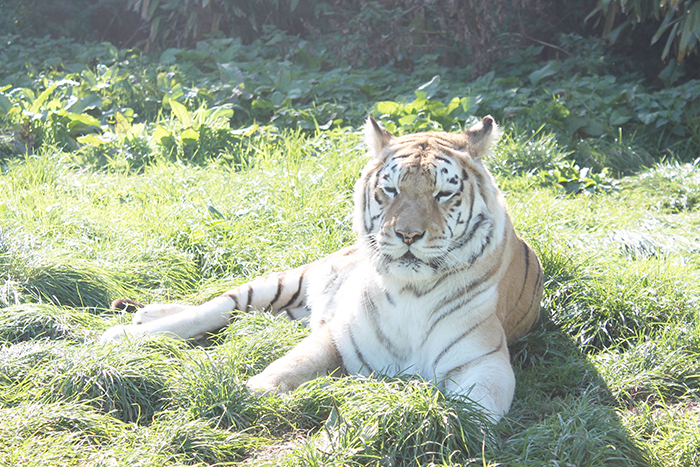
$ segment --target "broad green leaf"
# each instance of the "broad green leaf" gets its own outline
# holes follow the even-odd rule
[[[258,129],[260,125],[256,124],[255,125],[245,128],[243,128],[235,130],[230,130],[232,135],[248,137],[255,133]]]
[[[80,73],[80,75],[91,88],[97,84],[97,80],[95,75],[91,70],[87,69]]]
[[[57,87],[57,83],[55,83],[49,87],[42,92],[36,99],[33,103],[30,109],[30,112],[35,114],[40,112],[41,108],[46,100],[50,95]]]
[[[169,48],[162,53],[160,57],[160,64],[173,64],[176,60],[176,55],[183,49],[173,48]]]
[[[244,78],[243,74],[239,68],[233,63],[219,63],[218,67],[221,77],[223,81],[237,85],[244,82]]]
[[[121,113],[117,111],[114,116],[115,121],[116,121],[114,126],[117,133],[128,133],[131,129],[131,125],[128,119]]]
[[[332,119],[329,120],[329,121],[322,125],[320,125],[318,126],[318,130],[322,130],[325,131],[329,129],[330,129],[333,124],[334,120]]]
[[[642,112],[638,114],[637,113],[637,118],[645,124],[649,124],[655,121],[658,117],[660,113],[661,112]]]
[[[92,134],[85,135],[77,137],[78,143],[88,145],[95,147],[99,147],[109,142],[96,134],[92,133]]]
[[[381,101],[383,102],[378,102],[375,106],[376,111],[381,114],[392,114],[396,112],[400,107],[398,103],[389,101]]]
[[[438,91],[440,83],[440,75],[435,75],[431,80],[425,83],[418,88],[415,94],[418,97],[429,99]],[[420,91],[421,95],[418,95]]]
[[[90,127],[98,129],[100,128],[100,122],[95,118],[87,114],[82,114],[68,113],[66,116],[69,121],[68,126],[69,130],[78,130],[84,127]]]
[[[229,107],[218,106],[212,108],[201,111],[201,110],[196,111],[194,115],[197,124],[212,124],[217,121],[223,119],[229,120],[234,114],[234,110]]]
[[[102,98],[97,95],[92,94],[84,97],[79,98],[73,103],[69,106],[64,109],[70,112],[79,114],[84,112],[85,110],[97,108],[102,104]]]
[[[663,33],[671,26],[671,22],[675,15],[675,10],[669,10],[665,15],[661,25],[660,25],[658,29],[652,38],[651,43],[652,45],[656,43],[660,38]]]
[[[446,108],[446,114],[448,115],[461,106],[462,106],[462,101],[463,100],[458,97],[454,97],[450,102]]]
[[[0,93],[0,112],[4,115],[8,114],[13,105],[11,101],[2,93]]]
[[[263,112],[268,111],[274,108],[274,103],[268,100],[264,99],[255,99],[251,104],[253,111],[259,112]]]
[[[414,101],[409,104],[405,106],[403,113],[413,112],[417,113],[424,109],[429,102],[427,99],[419,96]]]
[[[588,120],[586,118],[575,116],[570,116],[565,120],[564,124],[569,133],[574,133],[584,127],[588,124]]]
[[[181,133],[181,138],[184,144],[196,144],[199,138],[199,133],[193,129],[192,128],[188,128]]]
[[[153,131],[152,136],[155,141],[160,144],[169,144],[171,139],[170,131],[165,128],[161,126],[159,126]]]
[[[416,120],[418,116],[417,114],[410,114],[399,118],[399,123],[403,126],[405,126],[413,124]]]
[[[170,100],[169,102],[172,111],[175,116],[180,122],[185,129],[191,127],[191,122],[189,114],[186,107],[182,104],[174,100]]]
[[[545,66],[533,72],[529,75],[529,79],[532,84],[535,85],[545,78],[553,75],[557,73],[561,67],[561,62],[554,60],[548,62]]]
[[[614,126],[622,125],[627,122],[633,117],[629,112],[615,109],[611,114],[609,120],[609,125]]]
[[[670,51],[671,47],[675,40],[678,28],[680,23],[676,22],[673,26],[673,27],[669,35],[662,53],[662,58],[664,61],[667,57]]]
[[[581,130],[585,133],[591,136],[599,136],[605,134],[605,129],[604,125],[600,122],[596,120],[589,120],[586,126],[584,126]]]

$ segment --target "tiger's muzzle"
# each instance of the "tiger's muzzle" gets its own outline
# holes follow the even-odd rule
[[[414,242],[419,240],[424,237],[425,231],[419,232],[421,231],[412,231],[408,232],[399,229],[395,229],[395,233],[398,238],[402,240],[402,242],[409,246],[413,244]]]

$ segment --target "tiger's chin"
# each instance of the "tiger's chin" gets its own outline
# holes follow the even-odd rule
[[[434,279],[435,275],[435,271],[429,262],[417,256],[409,250],[395,257],[388,254],[382,255],[382,261],[377,269],[379,273],[388,278],[395,281],[409,283],[422,283]]]

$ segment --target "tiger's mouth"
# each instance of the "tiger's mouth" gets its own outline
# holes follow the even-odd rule
[[[409,250],[398,258],[394,260],[400,267],[406,267],[415,269],[421,267],[427,263],[420,258],[415,255],[414,253]]]
[[[408,264],[414,264],[422,261],[418,258],[409,250],[400,257],[398,259],[400,262]]]

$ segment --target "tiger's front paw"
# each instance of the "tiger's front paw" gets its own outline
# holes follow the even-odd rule
[[[247,388],[251,394],[260,395],[282,394],[290,392],[298,387],[301,383],[296,382],[291,379],[286,378],[282,375],[266,374],[264,372],[251,378],[250,378],[246,384]]]

